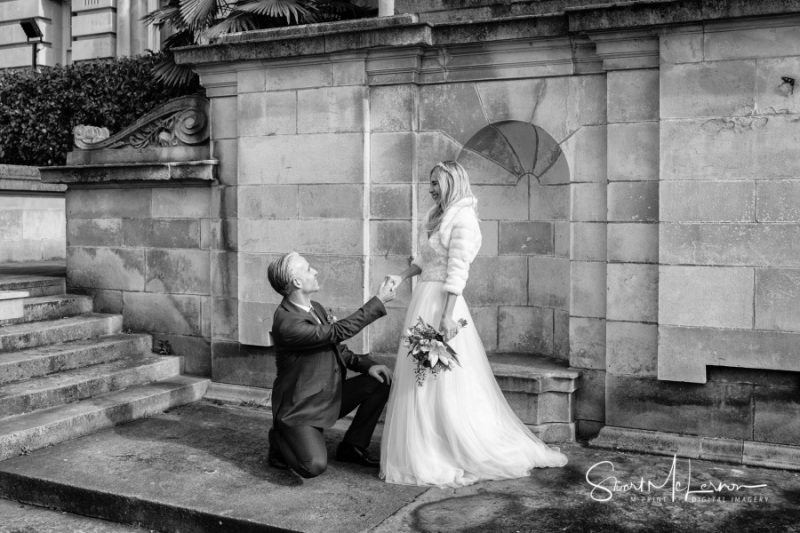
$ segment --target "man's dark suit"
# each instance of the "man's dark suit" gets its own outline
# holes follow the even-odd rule
[[[340,343],[355,335],[369,324],[387,313],[380,299],[374,297],[352,315],[332,323],[328,323],[327,314],[319,303],[311,302],[317,317],[284,299],[275,311],[272,330],[277,362],[277,373],[272,392],[272,406],[278,446],[286,462],[303,477],[314,477],[326,469],[327,461],[321,430],[333,426],[336,420],[361,405],[343,441],[363,448],[367,447],[388,395],[389,385],[366,375],[345,380],[347,368],[364,374],[376,363],[367,357],[356,354]]]

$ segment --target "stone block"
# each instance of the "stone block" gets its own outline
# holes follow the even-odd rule
[[[172,248],[201,248],[201,234],[200,229],[201,225],[199,220],[179,219],[122,219],[122,234],[124,246],[143,247]]]
[[[331,65],[333,78],[332,83],[333,86],[357,85],[362,86],[367,85],[367,78],[365,61],[363,57],[352,60],[348,60],[344,58],[340,61],[333,61]]]
[[[616,264],[607,265],[607,304],[606,317],[610,320],[618,320],[636,322],[658,322],[659,273],[657,265],[628,264],[630,263]]]
[[[277,68],[271,68],[266,76],[265,90],[270,91],[277,91],[293,89],[331,86],[333,78],[332,64],[327,62],[323,63],[315,60],[306,64],[286,64]]]
[[[236,118],[238,114],[238,98],[234,96],[228,97],[219,97],[210,99],[210,113],[212,136],[215,142],[221,139],[234,139],[238,136],[237,132],[238,128]]]
[[[370,138],[371,147],[370,152],[370,182],[375,183],[411,183],[414,169],[415,134],[411,133],[371,133]],[[427,179],[427,174],[423,176]]]
[[[606,381],[606,400],[609,407],[605,421],[610,425],[629,428],[748,440],[752,439],[753,423],[753,387],[749,385],[709,383],[705,385],[663,382],[656,379],[608,374]]]
[[[755,107],[762,113],[800,113],[800,105],[793,96],[793,92],[788,84],[782,84],[782,78],[789,73],[796,75],[800,70],[800,57],[782,57],[759,59],[756,64],[756,84]]]
[[[69,247],[67,251],[67,287],[74,287],[104,289],[114,289],[138,291],[144,290],[145,282],[145,266],[144,251],[115,248]]]
[[[528,261],[529,267],[528,288],[530,305],[563,309],[568,309],[570,286],[570,259],[550,257],[530,257]]]
[[[606,356],[607,370],[609,374],[617,374],[655,377],[657,373],[658,347],[658,325],[626,322],[617,322],[609,320],[606,325]]]
[[[299,215],[301,219],[321,218],[326,219],[362,219],[363,205],[363,185],[338,184],[334,185],[316,184],[314,185],[300,185],[298,194],[299,202]]]
[[[419,106],[420,130],[429,131],[439,131],[446,134],[463,145],[482,128],[488,125],[478,93],[474,83],[465,83],[461,84],[446,84],[426,85],[419,88]]]
[[[411,218],[412,196],[413,190],[411,185],[372,185],[369,192],[370,198],[370,218],[376,219],[406,219]]]
[[[320,284],[320,291],[314,295],[314,300],[318,301],[328,308],[338,308],[347,307],[355,309],[361,306],[366,300],[364,293],[364,259],[358,256],[318,255],[308,254],[304,256],[312,267],[318,271],[317,277]],[[378,283],[373,283],[370,287],[370,296],[376,294]],[[275,293],[279,303],[281,297]],[[336,315],[342,317],[341,313]]]
[[[300,190],[298,185],[260,185],[256,186],[239,186],[239,193],[238,212],[239,218],[270,219],[295,219],[299,217],[300,201]]]
[[[754,109],[756,89],[756,60],[742,60],[741,61],[705,62],[686,64],[666,64],[661,67],[661,118],[671,118],[737,116],[749,114]]]
[[[660,36],[659,52],[662,63],[690,63],[703,61],[703,50],[704,34],[702,31],[686,32],[676,31],[671,33],[665,33]]]
[[[596,183],[576,183],[571,186],[571,221],[602,222],[607,221],[607,188],[606,184]]]
[[[392,256],[374,256],[369,258],[369,290],[374,294],[379,286],[387,275],[394,274],[398,274],[410,265],[410,257]],[[411,283],[409,279],[396,288],[396,295],[395,299],[385,304],[385,307],[401,308],[406,309],[409,303],[411,295]],[[353,293],[358,292],[353,288]]]
[[[553,356],[565,360],[569,360],[569,327],[570,319],[568,310],[554,309]]]
[[[575,425],[576,426],[575,430],[576,438],[582,441],[588,441],[595,438],[606,425],[602,422],[587,420],[578,420]]]
[[[291,134],[298,133],[300,118],[300,110],[306,102],[299,102],[298,94],[294,91],[287,91],[283,92],[258,92],[239,94],[238,99],[237,120],[239,137]]]
[[[194,250],[157,250],[151,249],[146,251],[146,258],[147,272],[145,290],[150,292],[209,295],[211,291],[210,286],[210,255],[208,251]]]
[[[213,296],[228,298],[235,298],[238,294],[238,254],[230,252],[214,252],[212,251],[210,255],[211,283],[211,290]]]
[[[730,31],[708,32],[704,33],[704,60],[709,61],[714,61],[745,58],[767,58],[800,55],[800,45],[797,41],[797,26],[793,25],[773,27],[761,27],[749,29],[735,29]]]
[[[64,259],[66,255],[66,244],[65,239],[61,238],[56,239],[45,239],[41,241],[41,248],[42,260],[47,261],[49,260]]]
[[[438,162],[457,159],[462,149],[462,144],[453,139],[445,133],[437,131],[431,132],[420,132],[416,134],[416,147],[417,171],[420,183],[427,183],[432,169]],[[470,175],[471,184],[479,183],[476,179],[478,176]],[[468,172],[472,170],[467,167]]]
[[[297,133],[359,132],[364,131],[364,120],[366,89],[360,86],[346,86],[342,87],[329,87],[297,91]]]
[[[87,295],[93,297],[93,311],[97,313],[123,314],[124,310],[123,295],[123,291],[98,289],[86,289],[70,288],[70,293]]]
[[[237,295],[240,300],[244,301],[261,302],[279,304],[283,297],[273,290],[268,280],[267,271],[269,264],[280,257],[282,253],[268,254],[261,254],[239,253],[238,258],[238,272],[237,279],[243,283],[238,283],[239,290]]]
[[[638,181],[657,180],[659,169],[659,122],[643,122],[641,123],[626,123],[609,125],[607,130],[608,142],[608,158],[607,175],[609,181]]]
[[[660,220],[676,222],[755,222],[756,199],[755,192],[755,182],[743,181],[715,181],[711,182],[695,181],[662,181],[660,185]]]
[[[609,72],[607,76],[607,89],[608,99],[607,118],[609,123],[651,121],[659,119],[659,69],[642,69],[638,70],[624,70]]]
[[[572,223],[565,221],[558,221],[554,223],[554,253],[557,257],[570,258],[570,224]]]
[[[481,219],[486,220],[529,220],[528,178],[524,178],[515,185],[473,185],[472,189],[479,202],[478,208]]]
[[[363,133],[328,133],[291,136],[281,135],[262,137],[247,137],[239,139],[239,183],[244,185],[267,184],[318,183],[322,180],[326,183],[361,183],[363,179]]]
[[[582,126],[595,125],[605,125],[607,121],[607,82],[605,73],[594,74],[569,77],[569,98],[567,108],[567,132],[572,133]]]
[[[152,217],[157,218],[212,218],[211,199],[211,191],[206,188],[154,188],[152,192]]]
[[[399,353],[400,347],[400,339],[404,329],[405,313],[404,309],[391,308],[387,309],[387,315],[370,325],[368,334],[370,347],[369,348],[370,354],[378,354],[406,356],[405,347]],[[359,352],[354,346],[353,350]]]
[[[239,341],[243,344],[248,344],[258,346],[273,346],[273,341],[271,335],[271,330],[274,314],[277,304],[257,302],[240,301],[238,307],[238,315]]]
[[[686,264],[709,265],[790,267],[800,267],[800,224],[661,224],[659,237],[660,247],[660,262],[664,264]]]
[[[692,326],[696,327],[753,328],[754,273],[752,268],[701,267],[691,266],[661,266],[659,272],[659,301],[658,320],[662,324]]]
[[[499,221],[499,245],[498,252],[502,255],[552,255],[554,251],[553,234],[553,224],[548,222],[509,222]]]
[[[235,299],[228,299],[216,298],[212,300],[211,317],[211,339],[238,341],[239,337],[238,320],[238,308],[239,302]]]
[[[479,224],[482,237],[482,243],[479,251],[479,255],[486,256],[494,256],[498,255],[499,247],[499,221],[480,221]]]
[[[82,218],[148,218],[152,217],[151,208],[152,189],[69,189],[66,194],[66,216],[71,219]]]
[[[254,69],[250,70],[241,70],[236,73],[236,89],[239,94],[251,92],[261,92],[265,91],[266,77],[266,69]]]
[[[570,242],[571,250],[569,256],[572,260],[595,261],[605,261],[607,257],[607,234],[609,225],[605,223],[582,223],[574,222],[570,224],[571,233]]]
[[[411,255],[412,242],[412,223],[407,221],[370,221],[370,255],[399,255],[407,257]]]
[[[358,220],[273,220],[241,219],[238,224],[239,249],[244,252],[263,253],[286,253],[293,250],[304,253],[356,255],[362,253],[362,222]]]
[[[475,328],[481,340],[486,352],[491,354],[498,351],[498,307],[493,306],[483,307],[471,306],[469,310],[473,321],[467,326]]]
[[[570,304],[569,308],[572,316],[599,318],[605,318],[606,314],[606,263],[600,262],[570,261],[570,278],[571,282],[570,295]]]
[[[417,87],[412,85],[371,86],[369,90],[370,108],[370,126],[372,132],[390,132],[413,131],[415,124]]]
[[[210,340],[195,336],[175,335],[157,333],[153,335],[153,350],[157,352],[160,342],[168,342],[174,353],[183,356],[183,360],[184,366],[183,373],[198,376],[211,377],[212,372],[211,351]]]
[[[538,307],[519,307],[501,306],[498,312],[498,352],[513,352],[534,353],[548,355],[553,355],[553,309]]]
[[[658,182],[618,182],[608,184],[608,220],[614,222],[651,222],[658,221],[659,211],[659,195]]]
[[[575,403],[576,407],[575,416],[576,420],[581,421],[587,420],[598,422],[604,422],[606,418],[606,375],[605,371],[599,370],[581,369],[577,389],[575,393]]]
[[[466,169],[472,185],[515,185],[520,181],[520,177],[497,163],[490,158],[471,149],[465,148],[458,153],[457,161]],[[505,144],[497,131],[492,128],[482,130],[476,136],[482,141],[471,141],[480,144],[501,143]],[[497,144],[493,144],[490,149],[497,149]],[[424,177],[429,177],[429,171]]]
[[[22,239],[23,227],[23,215],[26,211],[22,209],[11,211],[0,211],[0,233],[3,237],[3,240],[10,241],[18,240]]]
[[[756,222],[800,222],[800,181],[776,181],[774,182],[759,182],[756,187]]]
[[[25,239],[35,240],[59,238],[64,238],[66,230],[66,223],[64,211],[52,210],[24,210],[22,218],[22,238]]]
[[[0,240],[0,262],[42,261],[42,245],[43,241],[20,240],[14,241],[4,241]]]
[[[202,297],[194,295],[183,295],[156,293],[132,292],[123,292],[124,307],[123,328],[138,331],[182,335],[197,336],[201,335],[201,303]]]
[[[66,241],[69,246],[121,246],[122,242],[122,223],[121,219],[72,219],[67,222],[67,230]]]
[[[472,305],[480,306],[495,305],[509,305],[522,306],[527,305],[528,296],[527,287],[528,266],[526,257],[516,256],[484,257],[478,256],[471,265],[470,276],[464,291],[464,297]]]
[[[760,329],[790,331],[800,331],[800,281],[800,269],[756,269],[755,310],[755,328]]]
[[[600,126],[579,126],[578,130],[561,143],[560,147],[562,149],[570,170],[570,180],[574,183],[604,183],[607,178],[607,157],[608,153],[607,136],[607,128],[604,124]]]
[[[754,432],[753,439],[758,441],[792,445],[800,445],[800,400],[797,396],[796,387],[784,388],[778,388],[759,386],[755,388],[754,407]]]
[[[212,141],[212,156],[219,161],[216,170],[217,178],[220,184],[226,186],[235,186],[238,182],[238,139],[216,139]]]
[[[212,378],[215,383],[224,383],[254,387],[271,388],[277,373],[275,361],[274,349],[265,347],[243,345],[238,342],[220,341],[213,341],[211,345],[212,349]]]
[[[530,216],[531,220],[567,220],[569,217],[569,211],[570,189],[569,185],[539,185],[537,181],[532,181],[530,187]]]
[[[79,61],[106,58],[111,58],[116,56],[116,37],[112,34],[96,38],[90,38],[73,41],[72,48],[72,61]]]
[[[742,463],[746,465],[752,465],[770,468],[789,469],[796,469],[796,465],[800,462],[800,457],[797,446],[790,446],[764,443],[760,442],[753,442],[743,441]]]
[[[605,370],[606,366],[606,323],[605,319],[586,318],[571,316],[569,323],[569,361],[571,367],[584,369]]]

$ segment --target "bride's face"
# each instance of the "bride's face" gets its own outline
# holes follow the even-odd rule
[[[441,202],[441,188],[439,180],[440,176],[440,172],[435,172],[431,177],[429,192],[432,198],[437,204]]]

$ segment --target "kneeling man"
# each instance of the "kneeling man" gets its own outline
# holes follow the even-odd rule
[[[269,465],[278,468],[290,468],[305,478],[317,477],[327,469],[327,455],[323,433],[324,429],[332,427],[336,420],[359,408],[337,451],[336,459],[378,468],[379,460],[369,456],[366,450],[389,394],[392,371],[365,356],[355,354],[340,342],[355,335],[369,324],[386,314],[384,304],[395,297],[393,285],[385,282],[379,287],[378,293],[353,314],[338,321],[331,320],[321,304],[311,300],[311,296],[320,289],[316,272],[300,254],[292,251],[268,266],[268,277],[272,288],[284,297],[275,312],[272,329],[277,365],[277,373],[272,392],[273,427],[269,432]],[[346,380],[347,368],[363,374]]]

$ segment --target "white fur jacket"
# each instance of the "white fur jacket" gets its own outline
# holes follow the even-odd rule
[[[446,279],[442,290],[461,296],[468,278],[470,265],[475,258],[481,246],[482,240],[477,213],[477,199],[473,198],[464,198],[449,206],[444,215],[438,231],[441,245],[448,250],[447,258]],[[421,266],[419,256],[413,263]],[[427,216],[423,223],[423,228],[427,220]]]

